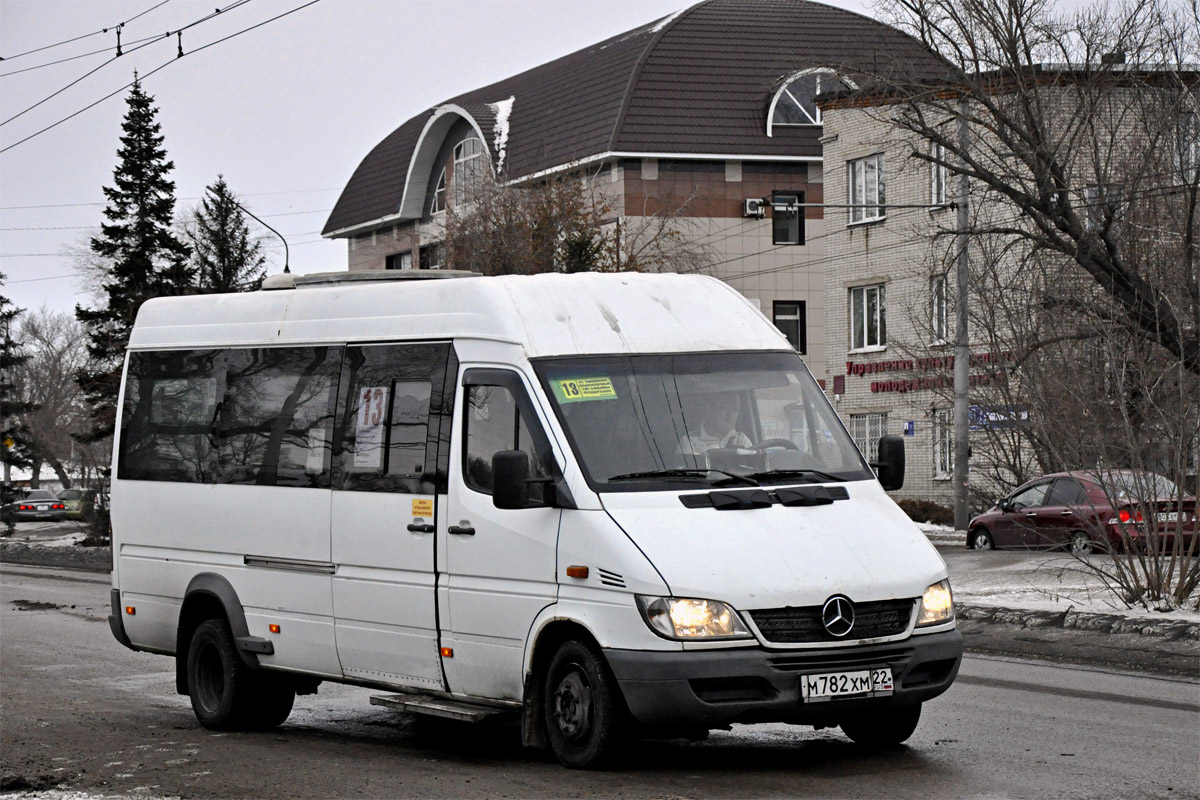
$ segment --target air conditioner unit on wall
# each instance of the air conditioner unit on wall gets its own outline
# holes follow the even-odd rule
[[[744,209],[743,213],[744,217],[761,218],[765,217],[765,203],[763,199],[759,198],[749,198],[744,200]]]

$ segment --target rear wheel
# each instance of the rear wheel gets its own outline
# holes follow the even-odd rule
[[[921,705],[917,704],[860,714],[842,721],[840,726],[845,734],[858,745],[875,748],[895,746],[907,740],[915,730],[920,719]]]
[[[974,537],[971,541],[971,547],[975,550],[992,550],[995,548],[994,541],[989,531],[981,528],[975,532]]]
[[[553,656],[546,674],[545,693],[545,720],[551,747],[561,763],[572,768],[591,768],[599,766],[611,755],[617,740],[621,704],[616,683],[602,657],[590,646],[580,641],[572,640],[562,644]]]
[[[191,639],[187,657],[187,667],[189,694],[195,715],[204,727],[214,730],[225,731],[240,729],[250,709],[249,701],[253,682],[250,670],[241,660],[228,625],[223,619],[210,619],[198,626]]]
[[[1082,555],[1092,552],[1093,546],[1090,537],[1083,531],[1073,531],[1068,542],[1069,549],[1072,554]]]

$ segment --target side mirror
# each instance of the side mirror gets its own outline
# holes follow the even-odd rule
[[[902,437],[897,435],[885,435],[878,440],[878,461],[870,465],[877,470],[878,479],[885,491],[894,491],[902,488],[904,483],[905,463],[904,441]]]
[[[1012,501],[1008,498],[1002,498],[997,501],[997,507],[1003,512],[1008,512],[1012,510],[1013,506]]]
[[[492,493],[494,507],[504,509],[521,509],[529,506],[529,488],[528,481],[530,466],[528,454],[518,450],[509,450],[495,452],[492,459]]]

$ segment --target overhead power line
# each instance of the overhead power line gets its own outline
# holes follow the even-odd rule
[[[120,58],[124,54],[132,53],[175,35],[180,41],[179,57],[183,56],[181,35],[183,31],[207,21],[220,14],[252,1],[250,0],[239,0],[224,9],[218,8],[213,12],[175,31],[140,40],[141,44],[122,51],[118,33],[118,43],[116,47],[116,55],[75,79],[63,87],[7,119],[0,121],[0,126],[6,125],[69,89]]]
[[[321,1],[319,0],[309,0],[309,2],[226,36],[185,53],[182,49],[182,43],[176,56],[147,73],[90,104],[10,145],[0,150],[0,155],[62,124],[133,86],[135,82],[143,81],[187,55],[197,53],[290,15]],[[218,8],[214,13],[175,31],[169,32],[164,36],[178,36],[185,29],[201,23],[224,11]],[[252,0],[240,0],[224,10],[235,8]]]
[[[42,46],[9,56],[0,56],[0,61],[10,61],[24,56],[33,54],[107,33],[111,30],[118,31],[127,24],[170,2],[170,0],[163,0],[159,3],[121,22],[90,33],[77,36],[51,44]]]

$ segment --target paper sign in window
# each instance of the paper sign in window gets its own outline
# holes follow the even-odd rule
[[[616,399],[617,395],[611,380],[608,376],[592,376],[588,377],[580,377],[556,379],[551,383],[555,395],[560,404],[590,401]]]
[[[387,418],[389,386],[364,387],[359,390],[356,423],[354,466],[360,469],[381,469],[383,462],[385,425]]]

